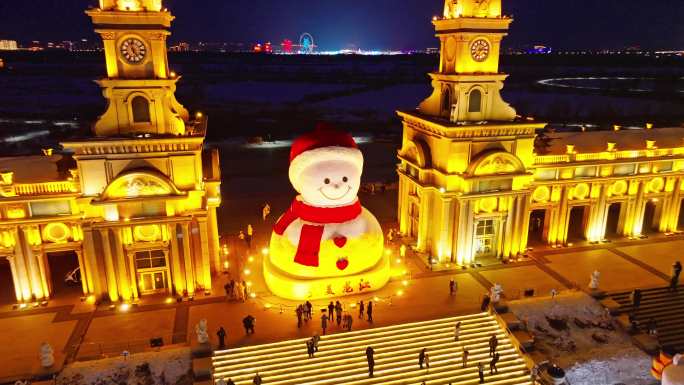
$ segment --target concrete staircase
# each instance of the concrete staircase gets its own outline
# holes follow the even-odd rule
[[[637,321],[642,327],[642,332],[647,332],[646,326],[651,318],[657,320],[658,341],[661,347],[666,348],[673,348],[677,351],[684,351],[684,287],[680,287],[676,292],[669,291],[666,287],[658,288],[642,289],[642,298],[640,306],[636,314]],[[631,290],[630,292],[623,292],[613,293],[608,296],[620,305],[619,312],[623,314],[628,314],[634,310],[630,299]]]
[[[527,366],[506,333],[489,313],[479,313],[470,315],[333,334],[322,337],[315,358],[308,358],[305,338],[262,345],[244,347],[215,352],[213,359],[213,379],[231,379],[238,385],[252,384],[252,379],[258,370],[264,385],[321,385],[420,384],[425,380],[427,385],[448,384],[478,384],[477,362],[485,363],[485,383],[490,384],[532,384]],[[492,334],[496,334],[499,342],[497,350],[500,354],[497,374],[489,375],[489,353],[488,340]],[[368,345],[375,349],[375,364],[374,377],[369,379],[365,352]],[[418,368],[418,352],[427,347],[430,358],[430,370]],[[462,369],[462,346],[468,347],[469,353],[468,366]],[[462,321],[459,343],[454,342],[454,326],[457,321]]]

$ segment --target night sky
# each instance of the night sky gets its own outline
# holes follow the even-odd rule
[[[177,16],[171,41],[216,41],[252,43],[269,40],[277,43],[286,37],[296,41],[302,32],[311,32],[321,50],[347,48],[378,49],[420,49],[437,46],[430,20],[431,16],[441,12],[443,0],[280,0],[167,0],[163,3]],[[505,44],[516,47],[531,44],[546,44],[558,49],[617,49],[632,46],[639,46],[645,49],[684,49],[684,24],[680,20],[684,15],[684,0],[504,0],[504,12],[516,18]],[[24,0],[20,1],[0,0],[0,38],[16,39],[23,43],[32,40],[50,41],[95,38],[89,20],[82,11],[89,5],[97,5],[96,0]]]

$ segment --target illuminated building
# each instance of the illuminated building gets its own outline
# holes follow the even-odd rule
[[[0,40],[0,50],[17,50],[18,48],[17,42],[14,40]]]
[[[199,112],[192,119],[187,111],[174,97],[177,79],[168,68],[166,41],[173,16],[161,7],[161,1],[120,1],[101,1],[101,8],[87,11],[104,43],[107,75],[98,82],[107,100],[107,109],[94,125],[92,137],[61,143],[74,160],[53,155],[50,149],[44,150],[44,155],[2,159],[2,168],[12,170],[1,174],[0,185],[0,255],[9,258],[17,301],[48,298],[53,291],[53,285],[64,277],[51,276],[51,254],[68,254],[78,259],[83,293],[115,301],[129,301],[147,293],[168,292],[191,295],[199,290],[211,290],[211,272],[220,268],[216,208],[220,203],[220,177],[217,152],[203,153],[207,119]]]
[[[682,201],[682,176],[684,172],[684,144],[679,128],[652,129],[651,123],[644,130],[629,131],[621,130],[557,134],[543,156],[535,153],[535,135],[545,124],[516,118],[515,110],[502,100],[499,92],[507,75],[500,73],[498,68],[500,43],[513,19],[501,15],[501,1],[446,0],[444,16],[433,20],[441,46],[439,69],[431,75],[434,92],[413,111],[398,112],[403,122],[402,146],[398,153],[399,194],[398,211],[400,231],[415,240],[417,250],[443,263],[471,264],[479,258],[509,259],[527,251],[530,236],[550,245],[567,245],[575,240],[602,241],[608,232],[616,236],[637,237],[649,231],[674,232],[678,226]]]

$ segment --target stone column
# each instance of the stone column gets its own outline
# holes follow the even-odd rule
[[[399,231],[401,234],[408,235],[408,214],[409,200],[407,183],[406,176],[399,172],[398,199],[397,216],[399,223]]]
[[[505,231],[503,235],[502,233],[503,242],[502,259],[507,260],[511,256],[512,246],[513,230],[515,210],[515,206],[514,203],[515,201],[513,196],[507,196],[501,199],[506,199],[506,206],[508,210],[505,219]]]
[[[132,299],[132,294],[130,278],[130,274],[127,268],[126,257],[123,244],[121,228],[113,228],[115,245],[114,248],[115,251],[114,255],[117,272],[117,280],[119,292],[123,300],[128,301]]]
[[[82,249],[75,249],[74,251],[77,257],[80,269],[81,280],[82,290],[84,295],[88,294],[89,292],[88,282],[89,280],[87,272],[88,269],[86,268],[83,254]]]
[[[109,236],[109,229],[101,229],[100,232],[102,243],[101,243],[103,251],[105,263],[106,273],[106,278],[109,297],[112,302],[115,302],[119,300],[119,294],[116,282],[117,282],[117,279],[115,271],[115,267],[111,251],[111,244]]]
[[[26,259],[24,253],[23,239],[20,235],[19,229],[15,228],[13,231],[13,235],[15,240],[15,262],[17,277],[17,279],[14,284],[20,288],[21,296],[21,301],[27,301],[31,299],[32,292],[31,291],[31,285],[29,271],[26,263]]]
[[[522,229],[521,238],[519,246],[518,253],[524,253],[527,249],[527,245],[529,233],[529,227],[531,211],[530,209],[531,205],[531,197],[526,194],[521,197],[523,201],[522,216]]]
[[[518,254],[520,247],[521,234],[522,230],[523,216],[523,207],[522,196],[516,195],[514,198],[514,205],[515,209],[513,231],[513,238],[511,244],[511,250],[510,255],[514,256]]]
[[[15,291],[15,295],[18,302],[22,302],[23,298],[20,279],[17,272],[15,257],[14,255],[9,255],[11,256],[7,256],[10,266],[13,284]]]
[[[169,227],[170,240],[169,245],[171,255],[172,279],[173,286],[176,294],[181,295],[185,289],[185,278],[181,267],[182,265],[180,260],[177,227],[177,223],[172,223],[168,225]]]
[[[679,216],[682,214],[680,213],[681,207],[681,178],[675,178],[673,190],[670,201],[669,220],[666,227],[666,231],[672,232],[677,231]]]
[[[136,299],[139,297],[137,282],[135,262],[135,252],[131,251],[126,251],[126,259],[127,259],[130,278],[130,284],[133,297]]]
[[[441,255],[439,255],[441,263],[454,261],[452,253],[453,245],[452,246],[454,222],[456,219],[453,212],[453,198],[440,196],[442,209],[441,212],[441,227],[440,238],[438,247]]]
[[[570,213],[569,202],[569,193],[570,187],[566,185],[563,187],[557,220],[558,227],[557,234],[557,243],[561,244],[565,244],[567,242],[568,230],[568,226]]]
[[[37,299],[42,299],[44,296],[39,264],[37,259],[33,253],[32,246],[30,240],[32,228],[30,227],[22,227],[24,246],[24,252],[25,262],[28,270],[29,280],[32,295]]]
[[[214,272],[218,275],[222,270],[222,262],[221,258],[219,237],[218,230],[217,220],[216,207],[210,207],[208,211],[208,226],[209,246],[210,258],[213,262]]]
[[[201,252],[201,266],[196,270],[198,279],[201,283],[204,289],[208,291],[211,290],[211,270],[209,251],[210,246],[208,240],[209,237],[207,221],[201,219],[198,221],[200,246]]]
[[[637,196],[634,205],[632,218],[631,231],[631,236],[637,236],[643,234],[643,219],[645,208],[645,203],[644,196],[645,198],[646,181],[639,181]]]
[[[100,270],[97,260],[95,249],[95,245],[92,228],[87,227],[83,229],[83,247],[85,270],[81,272],[83,276],[87,277],[88,292],[96,294],[99,296],[103,294],[104,290],[99,272]]]
[[[427,225],[435,219],[430,211],[429,201],[431,198],[430,194],[427,190],[423,190],[419,197],[419,218],[417,240],[417,249],[421,252],[431,252],[428,246],[428,230],[430,226]],[[439,227],[441,224],[437,224]]]
[[[468,200],[466,208],[466,216],[465,220],[466,226],[464,234],[465,236],[464,262],[468,264],[472,263],[474,260],[473,242],[474,232],[474,215],[472,207],[472,201]]]
[[[456,263],[461,264],[465,264],[466,253],[465,252],[466,244],[465,239],[467,220],[467,212],[468,208],[467,201],[459,199],[457,200],[458,206],[458,215],[455,219],[456,228],[454,234],[456,245],[455,247]]]
[[[51,294],[50,286],[48,282],[49,271],[49,267],[46,259],[46,255],[40,250],[31,250],[38,264],[40,277],[40,282],[43,294],[42,298],[49,298]]]
[[[195,276],[193,266],[193,258],[191,252],[191,248],[190,241],[191,243],[189,228],[189,222],[181,222],[183,256],[185,267],[187,291],[189,295],[194,294],[195,288]]]

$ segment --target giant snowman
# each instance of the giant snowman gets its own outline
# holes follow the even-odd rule
[[[299,137],[293,142],[290,154],[289,177],[291,184],[298,193],[289,208],[276,222],[270,241],[270,253],[264,260],[264,275],[267,286],[277,296],[296,300],[321,298],[362,293],[379,289],[388,282],[390,275],[389,257],[383,252],[383,232],[376,218],[360,204],[357,196],[363,167],[363,156],[351,135],[320,124],[315,130]]]

